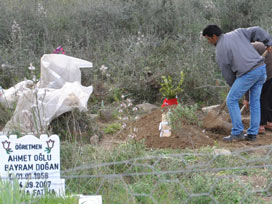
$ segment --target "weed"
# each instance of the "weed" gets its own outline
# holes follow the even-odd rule
[[[119,123],[113,123],[108,125],[106,125],[108,126],[103,129],[104,133],[109,134],[114,134],[120,130],[121,128],[121,124]]]
[[[170,115],[171,125],[172,125],[174,129],[180,126],[180,123],[185,123],[193,125],[200,125],[197,114],[198,106],[197,104],[191,105],[183,105],[179,104],[176,108],[171,109],[171,114],[168,115]]]

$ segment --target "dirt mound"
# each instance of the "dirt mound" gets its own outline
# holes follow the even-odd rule
[[[235,148],[258,146],[272,144],[272,133],[267,131],[264,135],[259,135],[257,141],[253,142],[242,141],[240,142],[227,143],[222,141],[223,137],[229,134],[218,129],[213,129],[212,131],[208,131],[204,129],[194,125],[183,124],[177,128],[178,130],[172,133],[171,137],[160,137],[159,125],[161,121],[162,117],[162,109],[158,109],[143,116],[135,122],[128,128],[121,132],[117,137],[124,139],[128,138],[134,128],[137,128],[136,140],[140,140],[144,139],[145,143],[148,148],[162,148],[183,149],[187,148],[192,149],[196,149],[205,146],[212,146],[216,145],[222,147],[228,148],[230,149]],[[248,125],[248,120],[244,120],[245,129]]]

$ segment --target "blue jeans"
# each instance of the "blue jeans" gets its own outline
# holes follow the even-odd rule
[[[257,135],[259,130],[261,114],[260,109],[260,98],[262,87],[267,78],[266,71],[266,65],[261,65],[263,66],[258,67],[236,79],[233,84],[228,94],[226,102],[231,119],[232,123],[232,127],[231,134],[234,135],[238,135],[243,132],[244,128],[242,121],[241,114],[239,106],[239,101],[248,90],[249,90],[250,114],[250,126],[247,131],[247,134]]]

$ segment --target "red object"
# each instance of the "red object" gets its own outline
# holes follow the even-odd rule
[[[178,103],[177,98],[169,99],[165,98],[161,107],[164,107],[174,105],[178,105]]]
[[[62,46],[61,45],[57,47],[53,52],[55,54],[65,54],[65,52]]]

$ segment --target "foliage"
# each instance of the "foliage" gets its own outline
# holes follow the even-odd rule
[[[100,137],[100,133],[99,130],[96,125],[86,112],[81,112],[77,110],[73,110],[75,111],[67,112],[65,113],[53,120],[50,124],[49,128],[49,132],[54,133],[52,134],[57,134],[60,136],[61,140],[66,141],[75,142],[75,141],[84,143],[89,140],[92,135],[96,134]]]
[[[162,79],[160,91],[165,98],[170,99],[176,98],[177,95],[183,91],[181,88],[182,85],[184,80],[184,74],[181,70],[180,74],[180,78],[179,81],[177,85],[175,85],[171,76],[170,75],[166,76],[162,76]]]
[[[30,195],[26,195],[20,188],[19,183],[17,179],[13,179],[13,182],[7,181],[0,179],[0,204],[12,204],[31,203],[35,202],[33,203],[49,204],[53,204],[57,203],[64,204],[74,204],[78,203],[78,198],[74,197],[67,197],[65,198],[50,194],[45,194],[44,196],[38,197],[33,197]]]
[[[113,123],[108,125],[103,129],[104,133],[109,134],[113,134],[117,132],[121,129],[121,124],[119,123]]]
[[[12,115],[12,111],[9,109],[0,104],[0,127],[3,126],[8,122]]]
[[[200,125],[199,122],[197,114],[198,106],[197,104],[191,105],[184,105],[178,104],[176,108],[171,109],[170,120],[173,127],[174,128],[175,128],[181,125],[180,123],[185,123],[193,125]]]
[[[7,181],[5,181],[1,179],[0,182],[0,204],[19,204],[23,200],[23,196],[24,197],[22,192],[20,192],[19,187],[20,189],[19,185],[18,180],[15,179],[13,183],[13,184]]]
[[[73,147],[69,144],[63,144],[61,148],[67,153],[62,154],[62,161],[65,165],[63,173],[66,177],[66,188],[69,192],[90,194],[98,192],[103,195],[103,202],[110,203],[154,203],[154,200],[160,203],[178,204],[181,203],[211,203],[216,201],[219,203],[241,203],[241,201],[248,203],[260,203],[259,196],[248,192],[252,190],[251,184],[243,184],[238,178],[243,172],[231,167],[241,166],[241,160],[240,155],[214,157],[213,153],[213,148],[196,150],[174,150],[168,149],[152,150],[146,149],[142,142],[129,141],[130,142],[113,147],[109,151],[102,148],[85,145],[79,147]],[[266,170],[255,169],[246,169],[249,175],[256,176],[256,173],[263,176]],[[208,167],[215,169],[223,169],[219,172],[201,171]],[[196,165],[201,172],[195,172],[196,168],[190,169],[190,166],[195,167]],[[68,151],[73,152],[73,158],[67,156]],[[246,159],[253,159],[253,155],[249,154]],[[271,178],[268,170],[267,178]],[[231,169],[222,170],[227,166]],[[86,176],[80,179],[81,174]],[[79,176],[79,178],[74,178],[74,176]],[[67,173],[65,169],[68,169]],[[180,157],[175,156],[180,155]]]
[[[169,1],[161,0],[126,1],[122,0],[108,1],[87,0],[53,1],[49,4],[42,1],[29,0],[11,2],[7,0],[1,0],[0,5],[0,26],[0,64],[13,65],[8,68],[0,67],[0,84],[6,89],[23,79],[28,73],[27,66],[32,63],[39,67],[41,56],[46,53],[51,53],[57,46],[62,45],[68,55],[92,61],[94,65],[94,70],[104,64],[109,67],[108,71],[110,75],[108,87],[117,87],[132,94],[137,101],[143,101],[156,102],[160,93],[158,89],[151,86],[144,70],[148,68],[154,76],[159,75],[172,76],[174,82],[179,80],[174,78],[183,70],[186,76],[183,86],[184,94],[183,100],[211,104],[218,103],[221,99],[219,91],[227,85],[223,83],[215,92],[214,78],[222,80],[221,74],[213,57],[214,49],[199,39],[199,35],[204,26],[212,21],[219,24],[226,32],[237,27],[259,25],[270,31],[269,23],[272,17],[270,13],[268,0],[247,1],[243,0],[234,1],[216,0],[199,1],[195,0],[173,0]],[[113,93],[111,100],[118,100],[118,94]],[[88,81],[93,84],[99,78]],[[92,78],[93,73],[89,73],[88,77]],[[40,74],[38,69],[36,76]]]
[[[252,26],[252,22],[257,21],[259,21],[262,14],[261,13],[261,9],[257,9],[258,1],[257,2],[253,0],[229,0],[227,4],[226,4],[224,0],[218,0],[220,1],[216,1],[216,6],[218,6],[217,15],[216,13],[217,18],[221,19],[221,28],[226,32],[228,32],[239,27],[247,27]]]
[[[165,97],[174,97],[182,91],[183,102],[208,104],[214,104],[222,100],[226,89],[226,85],[215,61],[214,48],[210,46],[199,35],[204,26],[211,22],[218,23],[226,33],[233,28],[258,25],[271,32],[271,23],[270,0],[170,0],[143,0],[139,1],[125,0],[62,0],[43,1],[31,0],[18,1],[0,0],[0,84],[5,89],[9,88],[30,75],[27,67],[31,62],[38,68],[40,64],[40,57],[44,54],[51,53],[57,46],[62,45],[68,55],[91,61],[94,66],[92,72],[87,74],[85,83],[89,85],[96,84],[102,80],[109,93],[105,98],[92,96],[88,104],[90,112],[97,113],[102,101],[109,103],[122,101],[122,94],[125,93],[138,102],[148,101],[156,104],[160,91],[156,83],[150,83],[150,78],[155,81],[163,75],[167,83]],[[90,136],[100,133],[95,123],[87,113],[72,112],[64,114],[51,123],[51,131],[60,135],[62,140],[61,151],[61,158],[62,170],[71,170],[62,173],[73,176],[81,175],[94,176],[90,178],[68,178],[66,190],[72,193],[101,193],[105,203],[138,203],[153,203],[154,199],[161,203],[210,203],[215,201],[209,196],[195,196],[200,189],[204,195],[207,191],[220,203],[240,203],[242,197],[246,203],[258,203],[250,193],[250,188],[246,188],[226,177],[222,178],[216,175],[216,179],[207,174],[181,174],[172,177],[164,174],[160,175],[152,174],[166,169],[166,163],[156,160],[140,163],[136,160],[133,166],[131,162],[132,158],[148,157],[173,151],[171,150],[147,150],[143,144],[132,140],[108,151],[87,144]],[[11,187],[1,182],[0,200],[9,199],[5,204],[16,197],[16,202],[59,203],[70,203],[61,198],[51,197],[46,197],[35,200],[21,200],[17,191],[13,192]],[[190,106],[182,105],[172,111],[173,123],[186,122],[199,125],[197,115],[197,106]],[[135,172],[147,172],[151,175],[124,176],[121,180],[98,177],[102,175],[124,175]],[[221,157],[214,160],[216,166],[220,164],[227,166],[232,164],[233,160]],[[5,109],[0,108],[0,122],[4,124],[10,118]],[[182,158],[188,162],[195,162],[199,164],[207,162],[190,156]],[[134,111],[123,109],[124,114],[118,113],[123,117],[131,117],[135,115]],[[107,65],[109,78],[99,72],[99,68],[103,65]],[[180,167],[182,162],[174,160],[171,164],[171,168]],[[98,168],[89,168],[83,165],[109,164]],[[109,126],[109,131],[117,131],[119,125]],[[184,73],[182,84],[173,85],[180,80],[180,73]],[[228,176],[236,172],[222,172]],[[219,80],[219,87],[215,83],[215,79]],[[122,161],[128,161],[121,164],[113,164]],[[137,135],[131,125],[132,132]],[[83,168],[75,171],[78,166]],[[38,69],[36,76],[40,75]],[[151,192],[153,197],[148,196]]]

